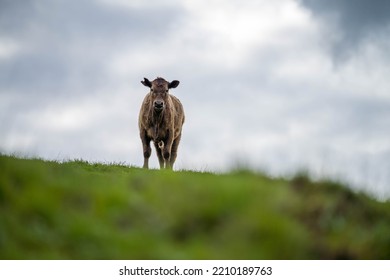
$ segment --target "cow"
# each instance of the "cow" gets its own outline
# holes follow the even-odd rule
[[[183,107],[179,99],[169,93],[169,90],[178,86],[180,82],[176,80],[169,82],[159,76],[151,82],[146,77],[141,83],[145,86],[151,89],[144,99],[139,114],[139,127],[141,142],[142,140],[144,161],[143,168],[149,169],[149,159],[151,152],[150,142],[153,140],[159,162],[160,168],[172,169],[177,156],[177,151],[181,138],[182,128],[185,118]]]

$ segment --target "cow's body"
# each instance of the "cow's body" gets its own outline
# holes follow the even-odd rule
[[[182,128],[185,118],[183,107],[179,99],[169,93],[169,89],[177,87],[179,83],[177,80],[170,83],[161,78],[157,78],[152,82],[145,78],[141,83],[150,88],[150,92],[146,96],[144,100],[140,112],[139,121],[140,136],[143,144],[144,162],[143,168],[148,168],[148,162],[151,154],[150,141],[153,141],[155,146],[157,155],[159,160],[160,168],[172,168],[177,156],[177,151],[181,136]]]

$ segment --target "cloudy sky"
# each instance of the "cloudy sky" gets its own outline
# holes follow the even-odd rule
[[[258,0],[238,1],[228,0],[172,1],[110,0],[26,0],[22,1],[0,0],[0,152],[58,160],[81,159],[102,162],[119,162],[139,166],[143,161],[137,121],[140,105],[148,90],[139,82],[145,77],[153,79],[160,75],[168,80],[178,79],[182,83],[170,92],[180,98],[186,111],[186,119],[176,167],[197,170],[226,171],[239,164],[266,171],[274,175],[289,174],[300,169],[307,169],[317,176],[330,176],[350,182],[354,187],[366,190],[380,197],[390,197],[390,6],[390,2],[383,0],[282,0],[274,1]],[[151,167],[159,166],[154,152],[151,159]]]

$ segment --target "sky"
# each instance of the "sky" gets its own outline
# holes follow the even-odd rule
[[[249,0],[245,1],[221,0],[194,1],[88,0],[69,1],[65,0],[0,0],[0,152],[60,161],[75,159],[109,163],[113,162],[141,166],[143,162],[142,147],[138,131],[138,114],[142,101],[148,90],[140,82],[145,77],[151,80],[159,76],[169,80],[180,80],[180,85],[171,91],[184,105],[186,120],[175,169],[223,172],[239,166],[264,171],[275,176],[288,176],[299,170],[307,170],[315,177],[329,177],[347,182],[354,188],[368,192],[380,198],[390,198],[390,54],[390,2],[382,0],[327,0]],[[154,151],[150,161],[151,168],[158,168],[157,158]]]

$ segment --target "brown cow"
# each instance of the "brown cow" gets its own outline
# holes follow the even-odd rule
[[[177,151],[181,136],[182,126],[185,119],[183,107],[179,99],[169,93],[169,89],[175,88],[179,85],[179,81],[175,80],[169,83],[164,79],[159,77],[151,82],[145,78],[141,83],[145,86],[150,88],[150,92],[145,96],[139,115],[139,122],[140,136],[142,141],[144,158],[144,168],[149,168],[148,162],[151,152],[150,141],[154,142],[161,170],[163,168],[172,169],[177,156]]]

